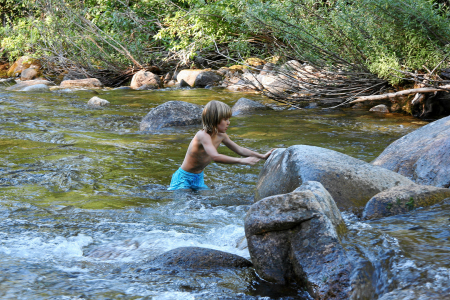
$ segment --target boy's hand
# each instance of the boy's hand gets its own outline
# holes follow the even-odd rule
[[[265,154],[263,155],[263,159],[267,160],[266,159],[271,155],[274,150],[277,150],[274,148],[272,149]]]
[[[243,158],[241,163],[247,165],[255,165],[260,159],[255,157],[249,156],[250,157]]]

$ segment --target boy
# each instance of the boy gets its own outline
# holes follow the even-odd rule
[[[197,132],[189,146],[184,160],[180,168],[173,174],[170,186],[167,190],[188,189],[196,190],[209,189],[204,183],[203,174],[204,169],[211,161],[228,164],[235,164],[254,165],[261,159],[267,159],[274,149],[271,150],[265,154],[260,154],[239,146],[230,139],[226,133],[227,128],[230,124],[231,110],[229,106],[222,102],[213,100],[208,103],[203,110],[202,115],[202,119],[203,129]],[[231,150],[246,158],[240,158],[232,157],[218,153],[217,149],[220,143],[224,143]]]

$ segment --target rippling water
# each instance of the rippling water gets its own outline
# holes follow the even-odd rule
[[[203,105],[212,100],[221,100],[231,105],[242,96],[260,101],[272,106],[274,110],[243,117],[233,117],[227,134],[238,144],[260,152],[276,147],[304,144],[329,148],[370,162],[392,141],[423,125],[411,118],[398,115],[375,115],[353,110],[288,110],[260,96],[205,89],[189,90],[136,91],[118,90],[80,91],[62,90],[44,93],[7,92],[0,87],[0,299],[307,299],[300,292],[270,285],[259,280],[252,270],[190,271],[146,271],[145,263],[163,252],[182,246],[197,246],[220,250],[250,258],[242,239],[244,235],[243,219],[253,200],[254,188],[262,163],[252,166],[210,164],[205,171],[205,182],[213,189],[200,192],[166,192],[171,175],[181,163],[190,140],[198,129],[194,127],[167,129],[154,134],[139,132],[139,122],[152,108],[169,100],[181,100]],[[445,202],[430,208],[417,210],[409,214],[368,222],[361,222],[353,215],[344,213],[349,232],[342,240],[349,254],[358,264],[356,293],[363,299],[447,299],[450,292],[450,202]],[[94,94],[110,101],[112,106],[102,109],[89,108],[86,103]],[[228,149],[220,146],[219,152],[232,155]]]

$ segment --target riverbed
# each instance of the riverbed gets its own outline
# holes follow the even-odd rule
[[[411,117],[394,114],[373,114],[365,110],[339,109],[330,110],[316,109],[293,110],[256,94],[233,93],[217,89],[183,89],[147,91],[117,90],[56,90],[44,93],[10,92],[0,88],[0,299],[309,299],[301,291],[271,285],[260,280],[251,269],[173,272],[152,272],[145,269],[146,263],[158,255],[177,247],[192,246],[221,250],[249,258],[249,253],[242,240],[244,234],[243,219],[253,200],[255,184],[264,162],[251,166],[211,164],[205,171],[205,182],[212,190],[196,192],[171,192],[166,190],[172,174],[181,164],[190,141],[200,126],[166,129],[153,133],[139,131],[139,122],[153,108],[167,101],[178,100],[204,105],[211,100],[220,100],[232,106],[242,96],[268,105],[274,109],[250,115],[233,117],[227,134],[240,145],[261,153],[271,149],[303,144],[329,148],[369,162],[375,158],[394,140],[426,124]],[[342,241],[349,254],[358,264],[356,292],[364,299],[450,299],[450,201],[432,207],[376,221],[361,221],[351,213],[342,212],[349,230]],[[94,95],[112,102],[108,108],[90,108],[86,102]],[[219,153],[234,155],[225,147],[219,147]]]

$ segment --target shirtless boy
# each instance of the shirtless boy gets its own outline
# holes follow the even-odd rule
[[[190,189],[195,190],[210,189],[205,185],[203,171],[206,166],[213,161],[218,163],[235,164],[254,165],[261,159],[267,159],[274,149],[271,150],[265,154],[260,154],[240,146],[233,142],[228,136],[226,132],[230,124],[231,110],[229,106],[222,102],[218,101],[210,101],[203,110],[202,117],[203,129],[197,132],[190,144],[183,162],[180,168],[173,174],[170,186],[167,190]],[[217,149],[222,142],[230,149],[239,155],[246,158],[232,157],[218,153]]]

